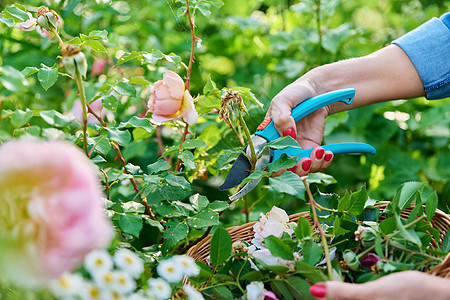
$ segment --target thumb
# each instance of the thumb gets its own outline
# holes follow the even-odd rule
[[[361,299],[366,299],[365,294],[365,289],[362,285],[356,284],[347,283],[335,281],[330,281],[328,282],[323,282],[315,284],[310,287],[310,291],[311,295],[317,299],[324,300],[348,300],[352,299],[356,300]]]

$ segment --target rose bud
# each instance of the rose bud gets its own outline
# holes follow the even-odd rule
[[[372,266],[377,264],[377,263],[380,259],[381,258],[377,255],[373,253],[370,253],[368,254],[360,260],[361,266],[364,267],[372,267]]]
[[[369,247],[373,245],[375,240],[376,235],[373,229],[372,228],[368,228],[368,230],[363,232],[362,234],[361,243],[364,247]]]
[[[42,6],[38,9],[37,16],[37,22],[40,27],[50,32],[54,31],[58,33],[58,28],[59,20],[60,20],[59,16],[55,11],[51,10],[44,6]]]
[[[78,47],[70,44],[63,44],[61,52],[63,56],[62,61],[63,66],[64,66],[69,74],[75,78],[77,71],[84,77],[86,77],[87,69],[87,62],[85,56]]]
[[[356,255],[353,251],[346,249],[343,255],[344,260],[346,264],[351,270],[356,271],[359,269],[360,265],[360,263]]]

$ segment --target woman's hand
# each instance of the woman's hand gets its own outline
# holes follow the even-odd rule
[[[317,172],[328,167],[332,163],[333,153],[330,151],[326,151],[320,146],[322,141],[325,127],[325,120],[328,114],[329,107],[324,107],[314,112],[295,123],[290,113],[293,108],[303,101],[312,97],[318,94],[310,83],[301,78],[287,86],[278,94],[273,99],[266,116],[272,116],[276,127],[280,134],[284,136],[290,136],[296,139],[302,149],[316,148],[312,152],[310,158],[302,158],[295,167],[290,170],[301,176],[305,176],[310,172]],[[283,170],[274,175],[279,175],[285,171]]]
[[[348,299],[359,300],[376,300],[381,299],[412,300],[431,299],[435,300],[446,299],[450,299],[450,280],[434,276],[424,273],[416,271],[406,271],[388,275],[376,280],[362,284],[355,284],[332,281],[315,284],[310,287],[310,292],[316,299],[331,300],[344,300]]]

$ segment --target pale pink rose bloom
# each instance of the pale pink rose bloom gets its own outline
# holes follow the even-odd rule
[[[98,59],[97,61],[96,59],[92,65],[90,72],[92,76],[98,76],[104,73],[106,65],[107,65],[107,60],[105,59]]]
[[[74,102],[71,112],[80,122],[83,122],[83,113],[82,108],[81,101],[78,100]],[[98,115],[100,114],[100,111],[102,107],[102,103],[101,99],[96,100],[90,104],[91,109]],[[87,123],[90,124],[97,124],[101,123],[91,114],[90,114],[88,110],[88,116]]]
[[[20,22],[16,24],[13,26],[23,31],[30,31],[34,29],[37,25],[37,19],[32,16],[31,13],[27,12],[29,19],[23,22]]]
[[[265,265],[270,266],[285,266],[289,268],[291,270],[295,270],[295,261],[291,261],[282,259],[283,258],[273,256],[270,251],[269,249],[260,249],[262,250],[257,250],[251,253],[251,256],[257,259]],[[301,257],[297,254],[298,255],[294,255],[294,259],[297,260]]]
[[[289,218],[286,212],[286,211],[275,206],[273,206],[271,210],[266,214],[267,218],[270,219],[276,220],[282,222],[289,222]]]
[[[263,293],[264,299],[265,300],[279,300],[275,294],[274,292],[265,290]]]
[[[196,122],[198,118],[198,114],[195,109],[193,99],[187,90],[181,77],[173,71],[167,70],[163,76],[163,80],[158,81],[153,85],[148,103],[149,110],[153,113],[152,118],[155,123],[160,124],[170,120],[176,120],[182,118],[189,124],[192,124]]]
[[[101,188],[95,165],[75,146],[67,142],[58,141],[48,142],[36,140],[16,140],[0,145],[0,277],[4,277],[19,285],[33,287],[45,284],[66,272],[70,272],[81,264],[85,255],[94,249],[108,246],[113,234],[111,223],[105,216]]]
[[[268,291],[264,288],[264,284],[261,282],[254,281],[252,282],[246,286],[247,294],[246,296],[247,300],[279,300],[276,296],[272,291]]]

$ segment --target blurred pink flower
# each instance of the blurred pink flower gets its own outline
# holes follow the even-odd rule
[[[111,224],[104,214],[100,182],[96,173],[96,168],[79,149],[67,142],[57,141],[50,142],[35,140],[14,140],[0,146],[0,218],[0,276],[7,278],[16,284],[31,287],[42,285],[66,272],[70,272],[82,263],[84,256],[93,249],[108,246],[113,232]]]
[[[104,73],[106,65],[107,65],[107,60],[102,58],[102,59],[95,60],[92,65],[90,72],[92,76],[98,76]]]
[[[265,290],[263,293],[264,299],[265,300],[279,300],[275,294],[274,292]]]
[[[151,112],[153,112],[152,118],[155,123],[160,124],[170,120],[176,120],[182,118],[189,124],[197,122],[198,114],[194,106],[193,100],[189,92],[185,87],[184,83],[181,77],[173,71],[167,70],[163,76],[163,80],[159,80],[153,85],[148,103],[148,107]]]
[[[77,99],[74,103],[71,111],[74,116],[81,122],[83,122],[83,115],[81,101]],[[101,99],[96,100],[90,104],[91,109],[99,116],[100,110],[102,107],[102,103]],[[98,124],[100,123],[93,115],[88,112],[88,121],[87,119],[88,124]]]

